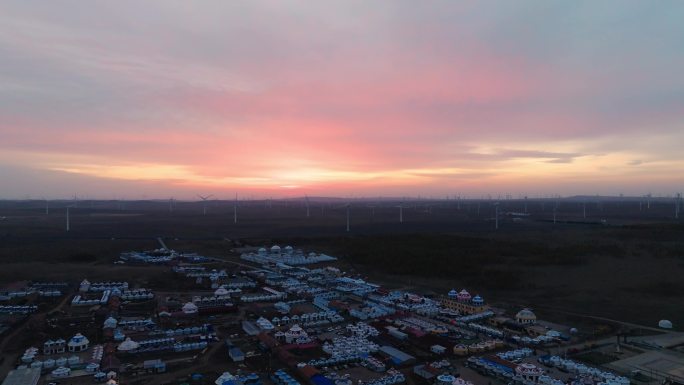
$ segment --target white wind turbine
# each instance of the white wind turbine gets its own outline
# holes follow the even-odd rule
[[[346,232],[349,232],[350,230],[350,203],[348,203],[345,205],[346,209]]]
[[[351,203],[347,202],[346,204],[339,206],[333,207],[332,210],[336,211],[340,209],[340,208],[344,208],[345,209],[346,219],[346,231],[349,232],[350,230],[350,209]],[[323,206],[324,205],[320,206],[323,207]]]
[[[236,225],[237,221],[237,216],[238,198],[238,194],[237,191],[235,195],[234,210],[234,222]]]
[[[495,230],[498,230],[499,226],[499,202],[495,202],[494,204],[495,208]]]
[[[309,218],[310,216],[310,204],[308,194],[306,197],[305,195],[306,212],[306,217]]]
[[[66,232],[69,232],[70,230],[70,208],[76,208],[76,207],[75,203],[74,205],[68,205],[66,208]]]
[[[681,193],[677,193],[675,199],[675,219],[678,219],[679,217],[680,205],[681,197]]]
[[[371,221],[374,221],[375,217],[375,208],[378,207],[374,204],[371,204],[366,206],[371,209]]]
[[[213,194],[206,195],[208,196],[197,195],[203,202],[203,215],[206,215],[207,211],[207,202],[212,196],[213,198]]]

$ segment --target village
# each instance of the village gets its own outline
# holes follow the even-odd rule
[[[431,296],[390,288],[344,271],[333,256],[286,246],[244,247],[237,262],[170,250],[164,246],[157,250],[122,253],[115,264],[145,267],[151,265],[168,266],[174,277],[173,289],[153,287],[127,281],[92,281],[82,276],[71,282],[22,282],[0,290],[0,331],[3,337],[20,330],[29,335],[30,343],[17,357],[3,354],[2,366],[10,369],[2,385],[160,384],[273,385],[376,385],[413,384],[462,385],[482,384],[545,385],[579,384],[586,385],[622,385],[670,381],[674,383],[683,369],[682,353],[670,348],[684,343],[681,333],[667,333],[673,326],[666,319],[660,322],[656,340],[604,334],[539,319],[533,309],[521,308],[511,313],[495,307],[474,288],[457,287],[441,295]],[[663,367],[662,371],[642,367],[655,353],[663,363],[681,363]],[[586,358],[606,355],[620,353],[619,359],[602,364]]]

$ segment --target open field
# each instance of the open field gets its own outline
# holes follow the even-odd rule
[[[158,248],[156,237],[162,237],[169,247],[220,257],[237,257],[229,250],[238,245],[291,244],[334,254],[358,272],[397,287],[412,286],[421,290],[442,293],[453,287],[466,287],[504,305],[533,307],[546,318],[560,317],[567,313],[586,314],[654,326],[660,318],[671,319],[677,328],[684,324],[684,222],[674,218],[674,206],[669,200],[580,200],[513,200],[500,202],[499,230],[495,230],[493,201],[356,201],[349,208],[350,232],[346,231],[347,201],[311,201],[308,218],[304,201],[240,202],[238,209],[238,224],[233,223],[233,201],[208,202],[205,216],[202,203],[184,202],[127,202],[82,201],[69,210],[71,231],[65,232],[66,206],[74,202],[51,202],[50,213],[46,215],[43,201],[0,202],[0,282],[27,279],[137,278],[143,281],[168,279],[163,268],[115,266],[111,263],[122,251]],[[528,211],[531,216],[514,220],[504,213]],[[399,204],[403,220],[399,222]]]

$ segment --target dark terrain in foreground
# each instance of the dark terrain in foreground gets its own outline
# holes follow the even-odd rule
[[[649,203],[635,200],[591,202],[573,200],[503,201],[499,204],[499,229],[495,230],[494,201],[451,201],[374,202],[352,202],[349,208],[350,232],[346,231],[346,202],[310,202],[308,218],[304,201],[239,202],[237,225],[233,221],[233,202],[209,202],[204,216],[202,203],[175,203],[172,212],[168,202],[126,202],[82,201],[70,209],[70,232],[65,232],[67,202],[53,202],[47,215],[42,201],[0,201],[0,284],[21,280],[95,279],[100,278],[137,280],[162,283],[172,278],[167,268],[112,265],[121,251],[158,248],[157,237],[163,238],[168,246],[177,250],[236,260],[238,256],[230,250],[241,245],[264,246],[274,243],[324,251],[341,258],[345,267],[395,287],[411,287],[424,292],[444,293],[450,289],[467,287],[498,304],[529,306],[550,317],[573,313],[603,317],[654,326],[659,319],[671,319],[678,329],[684,324],[684,223],[674,217],[673,203],[665,200]],[[505,212],[525,212],[531,216],[515,220]],[[403,223],[399,222],[399,204],[402,208]]]

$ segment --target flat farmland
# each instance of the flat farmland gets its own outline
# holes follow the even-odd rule
[[[112,265],[120,252],[157,248],[159,236],[170,248],[224,258],[238,259],[233,249],[244,245],[263,246],[275,243],[326,252],[341,258],[342,267],[396,287],[409,287],[426,292],[443,293],[449,289],[466,287],[504,305],[514,307],[529,306],[550,317],[573,313],[597,316],[654,326],[662,318],[671,319],[676,327],[684,325],[684,224],[673,216],[672,204],[666,201],[646,203],[639,201],[594,202],[580,201],[506,201],[499,204],[499,229],[494,218],[497,208],[492,201],[335,201],[309,202],[308,217],[305,201],[241,201],[238,205],[238,222],[234,223],[234,201],[193,202],[132,202],[98,201],[80,202],[69,210],[70,231],[66,232],[66,206],[73,202],[53,202],[47,215],[42,201],[0,201],[0,283],[31,279],[41,280],[124,279],[146,282],[172,279],[167,268]],[[530,216],[517,217],[508,213],[526,211]]]

